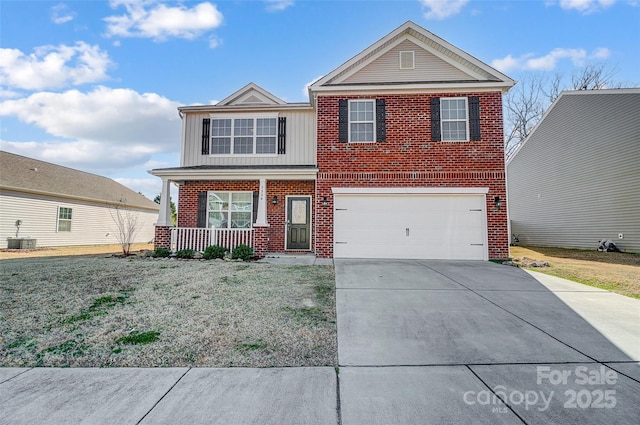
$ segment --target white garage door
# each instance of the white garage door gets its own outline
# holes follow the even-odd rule
[[[486,228],[485,194],[439,194],[389,193],[339,194],[335,193],[334,198],[334,258],[386,258],[488,260]]]

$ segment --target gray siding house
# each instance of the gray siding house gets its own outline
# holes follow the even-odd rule
[[[118,244],[116,236],[117,226],[113,218],[115,205],[138,218],[138,230],[134,242],[150,242],[154,235],[154,224],[157,219],[159,206],[152,201],[124,186],[108,178],[6,152],[0,151],[0,248],[7,248],[11,237],[13,246],[16,238],[35,239],[38,247],[85,245]]]
[[[640,252],[640,88],[563,92],[550,107],[533,131],[507,163],[508,203],[512,234],[517,235],[524,245],[596,249],[600,239],[612,239],[622,251]]]

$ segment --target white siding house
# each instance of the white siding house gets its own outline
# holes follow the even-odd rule
[[[154,234],[154,225],[158,215],[158,205],[141,195],[110,179],[92,174],[5,152],[0,152],[0,248],[7,248],[10,238],[21,238],[36,239],[38,247],[83,245],[117,244],[116,232],[117,228],[114,218],[116,206],[127,214],[134,214],[138,221],[138,230],[134,242],[144,243],[152,241]]]
[[[528,245],[591,249],[596,249],[600,239],[612,239],[622,251],[640,252],[640,88],[582,91],[568,91],[561,94],[519,149],[507,163],[508,202],[512,233],[518,236],[522,244]]]

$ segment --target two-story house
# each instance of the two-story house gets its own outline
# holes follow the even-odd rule
[[[200,249],[212,244],[234,246],[241,242],[252,245],[258,257],[270,252],[314,252],[318,257],[339,258],[484,259],[508,257],[508,238],[503,140],[502,95],[516,83],[510,78],[412,22],[407,22],[310,86],[308,103],[287,103],[254,84],[247,85],[215,105],[180,107],[183,121],[181,167],[150,170],[163,180],[161,210],[156,229],[156,246]],[[171,182],[179,185],[178,228],[170,228],[168,197]]]

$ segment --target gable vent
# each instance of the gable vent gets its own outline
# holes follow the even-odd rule
[[[415,52],[413,51],[400,51],[399,54],[399,68],[402,69],[414,69],[415,67]]]

